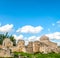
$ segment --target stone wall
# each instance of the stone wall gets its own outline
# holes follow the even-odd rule
[[[18,51],[21,52],[26,52],[25,47],[25,41],[23,40],[18,40],[17,47],[18,47]]]
[[[5,55],[6,56],[11,56],[10,51],[9,50],[11,50],[11,52],[20,52],[33,53],[38,53],[36,52],[45,53],[49,53],[53,52],[58,53],[60,52],[60,48],[58,48],[57,44],[53,42],[50,41],[48,37],[44,36],[43,35],[40,39],[40,41],[29,42],[27,46],[25,46],[25,41],[23,40],[18,40],[17,44],[15,45],[17,46],[13,46],[13,43],[9,40],[11,39],[6,38],[6,40],[5,38],[2,45],[0,45],[0,57]],[[6,50],[6,49],[10,49],[8,50]]]
[[[26,52],[29,53],[33,53],[33,42],[29,42],[29,43],[26,47]]]
[[[6,49],[8,50],[5,49],[1,49],[0,52],[0,57],[14,57],[10,54],[10,50]]]
[[[40,42],[39,41],[35,41],[33,44],[33,52],[39,52],[40,44]]]
[[[2,45],[3,47],[8,48],[13,46],[13,42],[12,41],[11,42],[9,38],[5,38]]]

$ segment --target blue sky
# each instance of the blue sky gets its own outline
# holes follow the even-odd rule
[[[0,29],[3,29],[1,27],[3,27],[8,24],[9,24],[9,27],[12,23],[13,27],[12,25],[14,31],[11,32],[11,34],[19,35],[17,36],[24,35],[21,37],[25,36],[24,37],[36,36],[40,36],[46,34],[50,34],[48,35],[55,34],[56,33],[55,37],[56,35],[55,39],[56,37],[58,38],[54,40],[56,42],[60,41],[60,38],[59,35],[60,37],[60,1],[58,0],[0,0],[0,24],[1,24]],[[20,28],[24,27],[25,26],[30,26],[34,27],[41,26],[43,29],[38,32],[40,33],[31,33],[27,32],[29,33],[21,32],[21,30],[18,34],[16,31],[17,30]],[[0,32],[2,32],[1,30]],[[58,32],[58,36],[57,34]],[[57,39],[58,39],[59,39],[58,41]]]

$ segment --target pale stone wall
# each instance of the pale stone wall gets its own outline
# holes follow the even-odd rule
[[[0,45],[0,50],[2,47],[2,45]]]
[[[26,52],[29,53],[33,53],[33,42],[29,42],[29,43],[26,47]]]
[[[6,38],[6,40],[5,38],[2,45],[0,45],[0,57],[2,56],[6,57],[4,56],[11,56],[10,51],[6,49],[8,48],[13,52],[21,52],[34,53],[38,52],[47,53],[53,52],[58,53],[60,53],[60,48],[58,48],[57,44],[53,42],[49,41],[49,38],[45,36],[42,36],[40,39],[40,41],[29,42],[29,43],[26,47],[25,45],[25,41],[23,40],[18,40],[18,41],[16,45],[17,46],[13,46],[13,43],[9,40],[11,39]],[[1,49],[2,49],[2,50],[1,51]]]
[[[40,42],[39,41],[35,41],[34,43],[33,41],[33,52],[36,52],[34,53],[39,52],[40,44]]]
[[[49,46],[48,47],[48,49],[47,47],[48,51],[46,50],[48,52],[53,52],[58,53],[58,48],[57,43],[55,43],[48,40],[50,39],[46,36],[42,36],[40,39],[40,42],[44,43]]]
[[[25,45],[25,41],[23,40],[19,40],[17,44],[18,50],[20,52],[26,52]]]
[[[18,52],[18,48],[15,46],[16,47],[12,47],[10,48],[12,52]]]
[[[2,46],[6,48],[8,47],[8,48],[13,46],[12,40],[11,42],[9,38],[5,38],[3,42]]]
[[[6,49],[8,50],[2,49],[0,51],[0,57],[12,57],[10,53],[10,50]]]

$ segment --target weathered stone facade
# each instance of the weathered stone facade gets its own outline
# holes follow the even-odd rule
[[[12,41],[11,42],[9,38],[5,38],[2,45],[4,48],[9,48],[13,46],[13,42]]]
[[[39,41],[35,41],[34,43],[33,41],[33,52],[39,52],[40,44],[40,42]]]
[[[12,57],[12,55],[11,55],[9,50],[7,49],[8,50],[4,49],[0,49],[0,57]]]
[[[31,53],[33,53],[33,42],[29,42],[29,43],[26,47],[26,52]]]
[[[0,45],[1,46],[0,49],[0,57],[12,57],[11,51],[10,48],[13,47],[13,42],[11,42],[9,38],[5,38],[2,45]]]
[[[43,36],[40,38],[40,42],[45,43],[48,47],[47,46],[48,51],[46,50],[48,52],[53,52],[58,53],[58,48],[57,43],[56,43],[49,41],[49,38],[47,36]]]
[[[26,52],[25,45],[25,41],[23,40],[18,40],[17,44],[15,45],[17,46],[14,46],[11,48],[12,52]]]
[[[11,56],[10,50],[12,52],[20,52],[33,53],[38,53],[36,52],[45,53],[52,53],[50,52],[60,53],[60,48],[58,48],[57,44],[53,42],[51,42],[47,36],[42,36],[39,41],[29,42],[27,46],[25,46],[25,41],[23,40],[18,40],[17,44],[15,45],[17,46],[13,46],[13,43],[9,40],[11,39],[6,38],[6,40],[5,38],[2,45],[0,45],[0,58],[3,54],[4,58],[6,56],[8,56],[6,57]],[[5,56],[4,57],[4,55],[5,55]]]
[[[57,43],[55,43],[48,40],[50,39],[46,36],[42,36],[40,39],[40,42],[42,42],[49,46],[54,47],[52,48],[57,48]]]
[[[18,40],[17,46],[18,48],[18,52],[26,52],[25,49],[25,41],[23,40]]]

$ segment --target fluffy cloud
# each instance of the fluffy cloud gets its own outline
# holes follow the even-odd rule
[[[58,46],[60,46],[60,42],[57,42]]]
[[[28,38],[28,41],[34,41],[39,40],[40,37],[34,36],[32,36]]]
[[[18,35],[13,35],[16,40],[16,42],[20,39],[25,40],[25,45],[27,45],[31,40],[33,42],[37,40],[37,42],[40,38],[40,36],[35,36],[25,37],[22,35],[16,36]],[[60,37],[57,36],[60,34],[59,32],[56,32],[51,34],[46,34],[46,36],[47,36],[51,39],[57,39],[55,40],[60,39]],[[56,43],[59,45],[60,45],[60,42],[57,41]],[[54,41],[53,40],[53,42],[54,42]]]
[[[1,22],[0,25],[1,27]]]
[[[18,35],[13,34],[15,35],[13,35],[16,40],[22,39],[28,41],[34,41],[39,40],[40,37],[35,36],[25,37],[22,35],[16,36]]]
[[[31,36],[25,39],[28,39],[26,40],[25,41],[25,45],[27,45],[31,40],[31,42],[38,41],[40,37],[35,36]]]
[[[46,34],[46,36],[47,36],[51,39],[60,39],[60,32],[54,32],[56,33]]]
[[[48,32],[50,32],[50,29],[48,27]]]
[[[12,30],[13,26],[13,24],[7,24],[3,26],[0,26],[0,32],[8,32]]]
[[[60,21],[55,22],[59,24],[60,24]]]
[[[54,22],[52,25],[53,26],[55,26]]]
[[[16,40],[16,42],[20,39],[25,40],[25,46],[26,44],[27,46],[28,42],[32,41],[33,42],[37,40],[39,40],[40,37],[35,36],[25,37],[22,35],[16,36],[18,35],[13,35]]]
[[[15,35],[13,35],[17,42],[19,39],[23,39],[23,35],[20,35],[18,36],[14,34]]]
[[[39,26],[35,27],[28,25],[27,26],[23,26],[23,27],[18,29],[17,32],[26,33],[38,33],[42,31],[43,29],[43,27]]]

